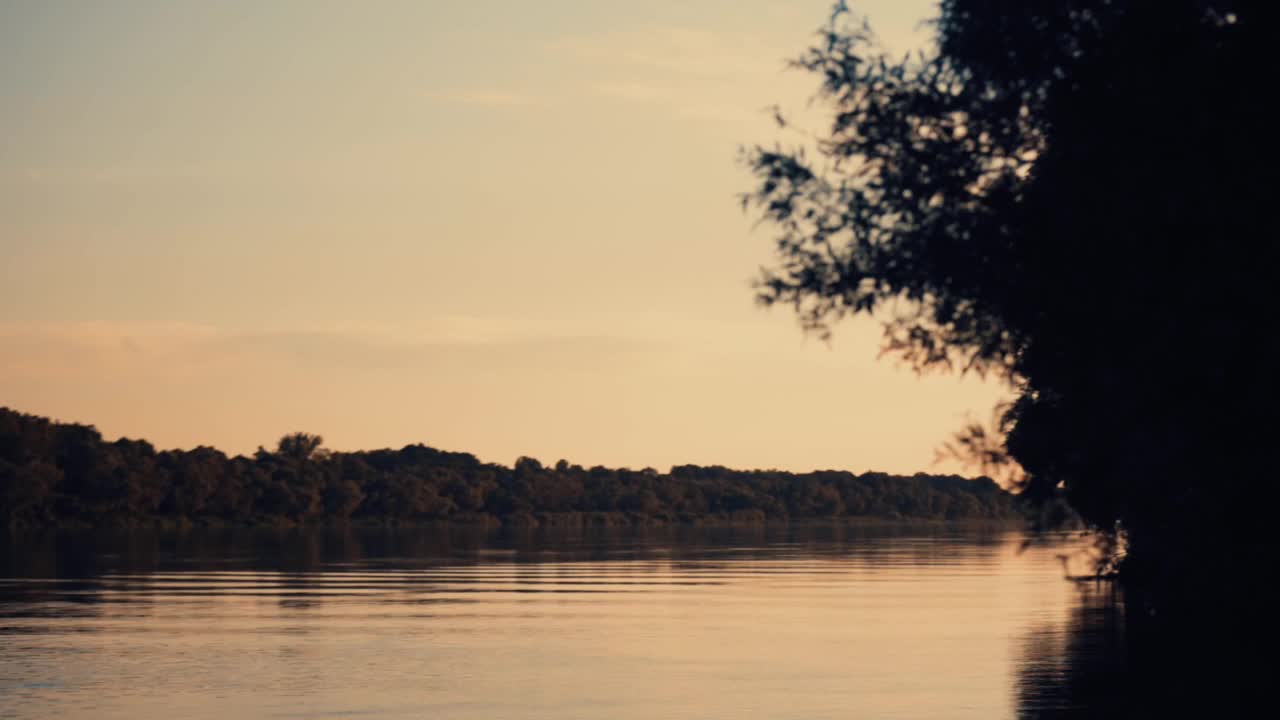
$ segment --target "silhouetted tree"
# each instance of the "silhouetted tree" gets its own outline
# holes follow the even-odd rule
[[[988,464],[1017,461],[1026,494],[1043,500],[1063,493],[1089,524],[1127,539],[1124,573],[1148,601],[1170,604],[1213,581],[1205,568],[1224,568],[1250,583],[1269,567],[1272,449],[1280,356],[1271,193],[1275,135],[1259,105],[1270,95],[1273,31],[1263,3],[1241,0],[943,0],[935,23],[936,45],[929,52],[900,59],[881,53],[867,24],[852,23],[842,2],[817,44],[795,62],[818,76],[832,121],[823,133],[792,148],[756,148],[745,156],[759,183],[743,200],[777,229],[777,264],[758,280],[762,303],[791,305],[808,330],[827,335],[833,321],[857,313],[873,314],[884,323],[884,349],[922,371],[939,368],[998,374],[1017,394],[993,435],[970,428],[957,445]]]
[[[301,432],[296,432],[284,436],[278,441],[277,453],[286,458],[299,461],[310,459],[314,454],[321,451],[323,440],[322,436]]]
[[[445,521],[614,525],[702,521],[748,521],[869,516],[927,519],[1015,519],[1021,516],[1011,496],[987,481],[922,475],[909,478],[829,472],[798,474],[681,466],[664,475],[649,467],[641,471],[584,468],[562,461],[552,469],[524,456],[511,467],[481,463],[472,455],[412,445],[396,450],[343,453],[319,453],[320,437],[299,432],[280,440],[278,453],[260,449],[251,457],[229,457],[210,447],[158,452],[145,441],[121,440],[109,444],[90,426],[60,424],[0,408],[0,519],[10,526],[87,525],[344,523],[348,522],[405,523]],[[855,510],[841,503],[842,493],[869,499]]]

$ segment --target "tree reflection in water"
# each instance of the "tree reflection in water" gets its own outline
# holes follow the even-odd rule
[[[1035,628],[1023,642],[1016,686],[1020,717],[1105,717],[1110,708],[1115,716],[1127,716],[1129,702],[1126,690],[1126,661],[1123,613],[1123,603],[1109,582],[1081,583],[1077,601],[1064,625],[1045,624]]]
[[[1226,583],[1215,597],[1183,598],[1183,604],[1197,606],[1199,612],[1178,614],[1177,619],[1146,614],[1137,600],[1128,599],[1109,582],[1081,583],[1076,601],[1064,625],[1045,624],[1032,631],[1022,644],[1016,686],[1019,717],[1034,718],[1237,717],[1251,714],[1268,692],[1270,665],[1259,651],[1270,646],[1269,628],[1258,625],[1252,599],[1238,597]]]

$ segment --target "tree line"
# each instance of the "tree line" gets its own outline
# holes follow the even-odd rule
[[[319,436],[298,432],[282,438],[273,451],[261,448],[252,456],[229,456],[213,447],[159,451],[143,439],[106,441],[93,426],[58,422],[0,407],[0,518],[10,527],[88,526],[277,525],[344,523],[399,524],[446,522],[518,525],[616,525],[720,522],[745,523],[809,519],[962,520],[1007,521],[1021,517],[1017,499],[989,478],[824,471],[799,474],[770,470],[738,471],[719,466],[682,465],[665,472],[578,466],[562,460],[550,468],[531,458],[521,456],[512,467],[482,462],[469,453],[448,452],[417,444],[401,448],[353,452],[327,452]]]

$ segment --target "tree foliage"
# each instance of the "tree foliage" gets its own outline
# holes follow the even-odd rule
[[[146,442],[123,439],[108,443],[90,426],[58,423],[0,408],[0,521],[10,526],[129,526],[201,524],[254,525],[363,522],[377,524],[451,521],[488,524],[615,525],[864,517],[893,519],[1005,521],[1021,517],[1012,497],[989,479],[971,480],[954,476],[895,477],[879,473],[820,472],[800,475],[774,471],[735,471],[720,467],[679,466],[664,475],[652,470],[585,468],[561,460],[553,469],[524,456],[512,467],[483,463],[470,454],[446,452],[421,445],[362,452],[320,452],[321,437],[304,433],[285,435],[275,452],[261,450],[252,458],[230,457],[210,447],[159,452]]]
[[[922,371],[937,368],[997,374],[1017,393],[992,432],[970,427],[953,447],[988,464],[1017,463],[1023,469],[1025,493],[1041,499],[1063,492],[1091,525],[1127,539],[1126,571],[1157,583],[1184,582],[1210,562],[1260,562],[1271,491],[1268,436],[1277,408],[1276,249],[1268,200],[1274,141],[1260,104],[1269,93],[1269,23],[1263,3],[1240,0],[1020,0],[943,0],[933,27],[937,44],[927,53],[896,59],[879,50],[872,32],[840,3],[818,42],[794,63],[817,76],[831,123],[810,146],[757,148],[746,155],[758,184],[743,200],[777,230],[777,261],[757,282],[761,302],[793,306],[805,327],[821,334],[846,315],[869,313],[884,323],[884,349]]]

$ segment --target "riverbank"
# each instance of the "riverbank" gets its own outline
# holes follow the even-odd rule
[[[161,531],[259,529],[305,530],[310,529],[480,529],[571,529],[704,528],[824,527],[901,528],[1027,529],[1031,522],[1024,517],[945,519],[910,517],[848,516],[817,518],[796,518],[760,516],[753,513],[677,518],[650,517],[608,512],[522,514],[504,517],[485,514],[464,515],[446,519],[409,520],[392,518],[363,518],[301,522],[285,517],[230,521],[217,518],[117,518],[98,523],[68,522],[39,525],[11,524],[8,529],[13,532],[120,530],[157,530]]]

